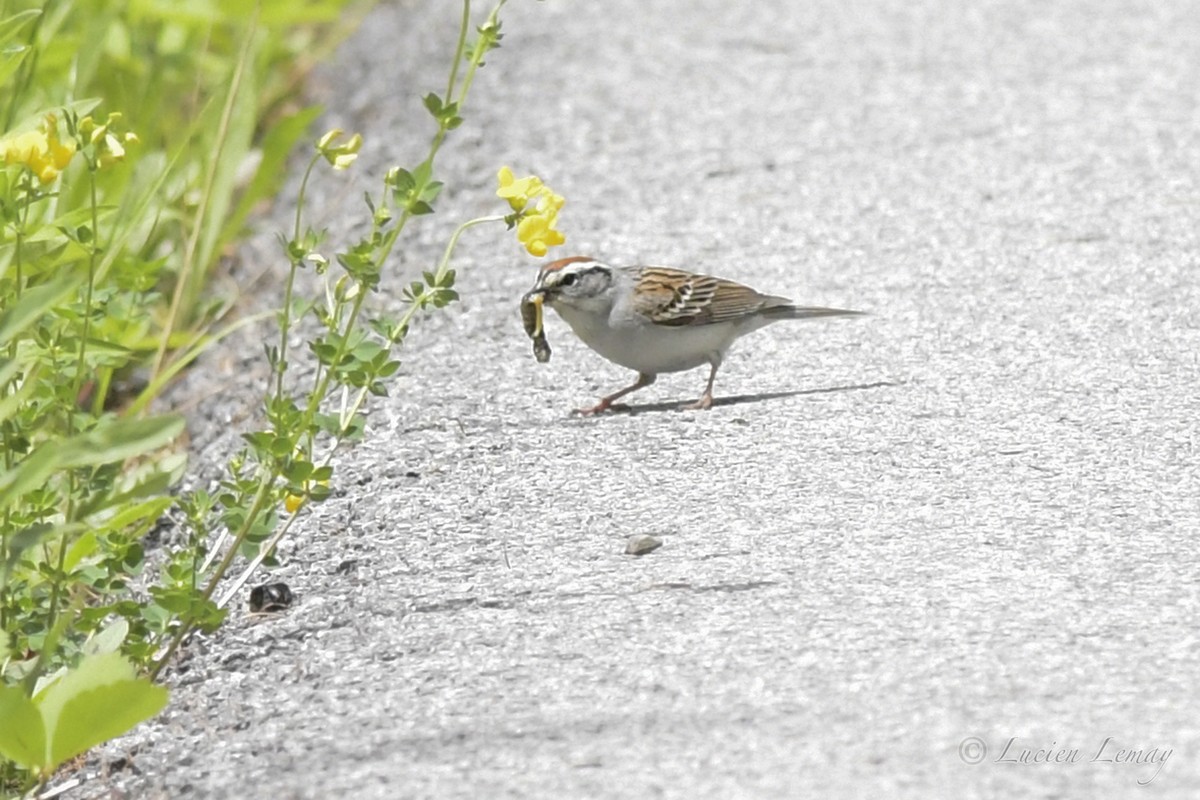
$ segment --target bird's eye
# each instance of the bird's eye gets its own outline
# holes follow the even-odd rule
[[[560,282],[562,286],[570,286],[576,283],[577,275],[573,273],[569,273],[562,278]]]

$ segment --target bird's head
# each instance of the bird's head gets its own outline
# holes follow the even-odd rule
[[[589,257],[577,256],[558,260],[546,265],[539,273],[535,286],[526,296],[527,300],[538,296],[553,307],[567,306],[582,310],[603,311],[612,305],[612,294],[610,290],[614,282],[614,271],[612,267]]]

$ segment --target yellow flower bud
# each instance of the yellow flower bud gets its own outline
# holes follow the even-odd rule
[[[329,131],[319,139],[316,146],[318,150],[323,151],[329,147],[334,141],[342,135],[343,131],[337,128],[334,128]]]
[[[294,514],[303,504],[305,499],[303,495],[289,494],[285,498],[284,505],[287,513]]]

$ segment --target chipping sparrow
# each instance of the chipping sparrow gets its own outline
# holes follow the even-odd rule
[[[586,345],[610,361],[638,372],[637,382],[601,399],[595,407],[579,410],[583,415],[606,412],[617,399],[653,383],[659,373],[683,371],[708,363],[711,367],[707,385],[699,400],[687,408],[709,409],[713,402],[713,383],[725,353],[737,338],[779,320],[858,315],[864,312],[832,308],[795,306],[786,298],[764,294],[732,281],[659,266],[614,267],[588,257],[577,256],[551,262],[540,271],[535,287],[522,299],[527,330],[534,339],[539,361],[550,357],[541,328],[540,307],[542,301],[554,308]],[[537,319],[530,313],[536,305]]]

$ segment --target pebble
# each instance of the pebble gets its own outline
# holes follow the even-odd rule
[[[625,553],[640,556],[651,552],[663,545],[662,540],[654,536],[646,534],[639,534],[628,537]]]

